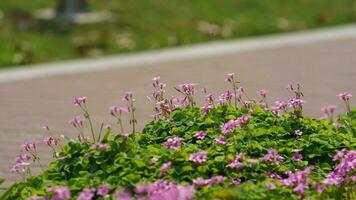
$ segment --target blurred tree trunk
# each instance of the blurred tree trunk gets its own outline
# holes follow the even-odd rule
[[[79,12],[84,12],[88,11],[88,5],[87,0],[57,0],[57,4],[56,11],[57,15],[71,15]]]

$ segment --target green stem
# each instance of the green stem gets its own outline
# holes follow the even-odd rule
[[[90,128],[94,143],[96,142],[95,135],[92,122],[90,115],[86,110],[85,115],[86,119],[87,118],[89,122]]]

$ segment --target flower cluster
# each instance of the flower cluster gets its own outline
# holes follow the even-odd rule
[[[334,105],[328,105],[321,108],[322,113],[323,111],[323,116],[320,118],[329,119],[331,122],[333,118],[333,114],[336,108],[336,106]]]
[[[172,167],[172,162],[166,162],[168,163],[163,163],[160,169],[160,171],[159,175],[162,176],[164,175],[166,171]]]
[[[231,105],[231,101],[234,95],[233,94],[230,90],[227,90],[227,91],[223,93],[219,96],[217,101],[218,101],[220,105]]]
[[[164,97],[166,84],[162,82],[160,82],[160,77],[154,77],[152,80],[152,84],[154,89],[148,97],[149,100],[153,102],[153,108],[154,112],[153,117],[156,119],[160,117],[162,117],[168,119],[171,112],[176,108],[175,101],[179,104],[184,104],[184,100],[180,102],[180,98],[173,98],[169,99],[169,100]],[[153,97],[153,101],[152,100]]]
[[[53,200],[67,200],[71,198],[71,193],[68,187],[64,186],[56,186],[58,187],[53,187],[48,189],[48,191],[53,193],[52,197],[50,198]]]
[[[16,160],[15,164],[11,167],[11,171],[14,172],[21,173],[25,173],[29,170],[29,166],[31,164],[27,161],[31,160],[32,156],[27,153],[22,152],[16,155]]]
[[[81,107],[84,106],[84,105],[86,102],[87,97],[83,96],[78,96],[80,97],[75,97],[74,101],[74,105]]]
[[[90,146],[92,147],[90,148],[104,151],[108,150],[109,146],[108,144],[96,143],[95,143]]]
[[[280,164],[280,163],[284,158],[278,154],[277,150],[275,149],[269,149],[267,153],[268,154],[265,154],[262,158],[262,160],[267,161],[273,163],[277,165]]]
[[[205,133],[207,132],[201,131],[197,132],[194,136],[198,139],[201,140],[205,138],[207,134]]]
[[[299,149],[293,149],[292,152],[294,152],[293,156],[293,160],[297,161],[301,161],[303,158],[303,156],[299,153],[303,150]]]
[[[222,133],[228,133],[232,132],[234,128],[239,126],[246,125],[250,120],[250,116],[246,115],[244,115],[240,117],[235,120],[230,120],[226,123],[222,125],[221,130]]]
[[[184,139],[176,136],[175,137],[167,139],[163,144],[164,148],[169,149],[169,148],[171,149],[175,149],[175,150],[180,148],[181,147],[181,143],[183,140]]]
[[[188,200],[193,198],[194,196],[195,191],[194,187],[190,186],[186,186],[175,184],[166,180],[156,180],[154,183],[150,184],[143,184],[139,185],[135,188],[135,192],[137,199],[155,200],[159,199],[180,200]]]
[[[84,122],[84,118],[81,116],[76,116],[72,118],[69,122],[69,124],[76,128],[80,128],[83,127]]]
[[[227,144],[227,139],[224,137],[219,137],[214,140],[215,142],[215,144],[219,145],[223,145]]]
[[[59,143],[60,139],[56,137],[52,136],[48,136],[44,138],[44,143],[51,147],[57,146]]]
[[[233,160],[227,165],[228,168],[237,169],[241,168],[243,166],[242,162],[243,158],[245,155],[244,153],[241,153],[237,154]]]
[[[345,102],[347,112],[350,112],[351,110],[350,102],[349,101],[352,96],[350,93],[346,92],[341,92],[343,93],[338,94],[339,99],[343,101],[344,101],[344,104]]]
[[[195,105],[194,96],[195,90],[195,86],[198,84],[192,83],[183,83],[185,84],[181,84],[175,87],[175,89],[179,92],[184,95],[186,101],[187,100],[191,106],[193,106]]]
[[[342,149],[335,155],[333,160],[336,161],[340,161],[338,165],[334,168],[334,170],[327,175],[326,179],[323,180],[323,185],[320,187],[327,187],[333,185],[340,185],[346,182],[346,181],[355,179],[355,176],[351,177],[348,176],[350,176],[352,171],[356,168],[356,151],[352,150],[348,151],[346,149]]]
[[[83,192],[80,192],[77,198],[77,200],[92,200],[95,195],[94,191],[92,189],[88,188],[85,188],[81,191]]]
[[[215,176],[210,177],[212,178],[206,179],[205,179],[201,177],[199,177],[193,180],[193,184],[195,187],[212,186],[216,184],[223,184],[224,182],[227,178],[227,177],[219,175]]]
[[[189,160],[195,163],[200,164],[206,162],[207,158],[207,153],[203,151],[201,152],[195,153],[190,155],[189,158]]]
[[[312,172],[313,168],[311,165],[310,167],[304,168],[306,169],[299,171],[294,172],[296,173],[289,172],[287,173],[288,177],[288,178],[280,180],[281,183],[285,186],[289,186],[293,187],[293,191],[297,193],[298,194],[303,195],[308,188],[308,183],[309,179],[308,175]]]

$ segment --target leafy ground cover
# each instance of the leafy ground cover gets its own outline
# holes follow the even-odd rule
[[[74,103],[84,113],[71,119],[69,123],[78,130],[78,138],[59,137],[53,136],[53,130],[48,126],[43,127],[50,134],[44,140],[53,154],[54,160],[48,167],[42,166],[43,173],[31,177],[31,162],[41,165],[36,149],[36,142],[27,142],[22,145],[22,150],[18,155],[12,170],[22,176],[24,181],[13,185],[0,199],[76,199],[80,200],[101,199],[169,199],[175,200],[188,199],[356,199],[355,189],[356,145],[355,139],[356,129],[356,111],[352,111],[350,107],[351,94],[344,92],[338,95],[345,104],[346,112],[338,116],[334,116],[335,106],[329,105],[322,108],[323,116],[319,119],[303,116],[303,94],[299,85],[289,84],[287,88],[293,94],[289,100],[278,99],[273,106],[267,102],[268,91],[264,90],[259,91],[260,99],[256,100],[249,99],[232,74],[228,74],[226,80],[232,87],[215,99],[205,88],[206,102],[202,107],[197,106],[194,97],[197,90],[195,84],[186,83],[174,87],[181,95],[170,98],[165,97],[165,85],[158,76],[153,79],[153,90],[150,96],[154,111],[154,119],[139,133],[136,128],[134,92],[127,92],[123,98],[125,106],[113,105],[110,109],[110,114],[117,119],[117,125],[102,125],[100,130],[94,130],[89,109],[86,105],[87,97],[76,97]],[[128,132],[124,130],[122,118],[127,115],[132,131]]]
[[[280,32],[302,30],[312,28],[354,22],[356,18],[356,0],[271,0],[267,1],[253,0],[212,0],[208,1],[202,0],[148,0],[123,1],[111,0],[102,1],[96,0],[91,0],[90,5],[94,11],[102,11],[109,12],[112,16],[112,21],[98,24],[74,26],[70,28],[52,24],[41,24],[33,18],[35,11],[45,8],[54,6],[55,1],[39,0],[26,1],[22,0],[2,0],[0,6],[0,67],[59,60],[63,60],[84,57],[91,57],[100,55],[160,48],[221,39],[236,38]]]

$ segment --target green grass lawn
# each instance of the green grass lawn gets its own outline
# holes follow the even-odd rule
[[[69,29],[64,29],[54,25],[41,25],[32,17],[35,10],[52,7],[56,1],[40,0],[1,0],[0,5],[0,68],[16,65],[69,59],[135,51],[160,48],[214,40],[245,37],[250,36],[308,29],[318,27],[348,23],[356,21],[356,0],[104,0],[90,0],[91,10],[111,12],[113,20],[101,24],[83,25],[73,27]]]

